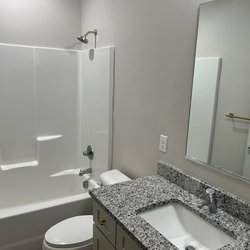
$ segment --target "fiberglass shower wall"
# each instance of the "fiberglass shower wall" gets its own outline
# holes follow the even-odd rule
[[[78,193],[81,187],[76,187],[75,182],[81,183],[81,179],[74,176],[66,178],[68,183],[70,179],[72,183],[67,191],[61,188],[65,180],[64,177],[49,177],[54,173],[73,168],[85,168],[90,166],[89,160],[83,158],[82,153],[88,144],[92,145],[95,151],[95,157],[92,163],[96,176],[110,167],[111,123],[112,106],[113,52],[112,48],[98,49],[92,52],[30,47],[24,46],[0,45],[0,150],[1,154],[0,185],[0,191],[1,207],[6,207],[19,205],[57,198]]]

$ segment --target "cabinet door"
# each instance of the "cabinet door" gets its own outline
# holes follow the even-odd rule
[[[93,226],[93,250],[115,250],[111,244],[104,236],[98,228],[94,225]]]
[[[115,246],[116,232],[116,223],[110,215],[106,213],[106,212],[100,205],[95,202],[93,204],[93,215],[94,221],[99,230],[103,233],[106,238],[111,242],[113,246]]]
[[[127,232],[125,232],[118,224],[117,226],[117,231],[116,248],[118,250],[141,250],[142,248],[129,236]]]

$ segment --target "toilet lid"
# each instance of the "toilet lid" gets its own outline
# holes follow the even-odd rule
[[[45,236],[45,240],[48,245],[55,247],[75,247],[90,243],[92,241],[93,235],[93,216],[91,215],[85,215],[81,216],[76,216],[62,221],[58,223],[52,227],[46,232]]]

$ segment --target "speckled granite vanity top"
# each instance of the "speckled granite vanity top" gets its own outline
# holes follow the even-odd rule
[[[242,201],[231,195],[215,188],[218,196],[218,212],[214,214],[209,213],[207,207],[200,209],[197,207],[204,201],[198,197],[204,194],[204,189],[209,185],[183,173],[174,167],[163,162],[159,162],[158,167],[158,175],[141,178],[135,180],[100,188],[89,192],[94,200],[99,204],[113,217],[116,222],[120,224],[143,249],[162,250],[178,249],[173,245],[156,230],[143,219],[137,213],[174,202],[181,204],[212,224],[222,230],[235,239],[235,241],[219,249],[223,250],[235,249],[243,250],[250,249],[250,203]],[[234,206],[235,209],[228,210],[228,206]],[[187,191],[184,185],[188,186]],[[227,212],[224,211],[227,206]]]

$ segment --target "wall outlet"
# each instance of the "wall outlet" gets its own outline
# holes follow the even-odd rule
[[[168,138],[166,135],[160,135],[160,137],[159,150],[164,153],[165,153],[167,152]]]

